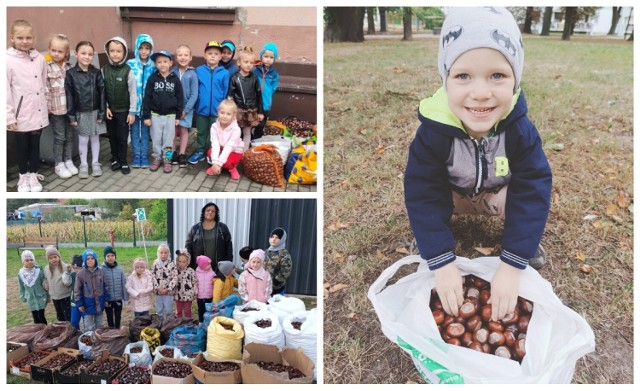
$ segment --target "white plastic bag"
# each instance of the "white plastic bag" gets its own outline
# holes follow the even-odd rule
[[[282,322],[282,326],[285,338],[285,346],[293,348],[301,348],[306,356],[312,359],[314,363],[314,380],[317,376],[317,320],[316,311],[304,311],[286,316]],[[291,322],[301,322],[300,330],[296,329]]]
[[[306,311],[306,307],[303,301],[297,298],[293,297],[289,297],[277,294],[268,299],[268,310],[273,313],[277,315],[280,323],[283,321],[286,316],[295,313]]]
[[[282,327],[278,319],[278,316],[269,312],[263,312],[259,313],[255,313],[246,318],[244,325],[245,337],[244,344],[245,346],[252,342],[278,346],[278,349],[283,349],[285,345],[285,339]],[[259,327],[255,323],[261,320],[271,320],[271,326],[264,328]]]
[[[270,144],[275,146],[283,161],[283,166],[285,165],[291,152],[292,146],[291,139],[282,136],[272,135],[264,136],[260,138],[251,141],[251,146],[254,147],[265,144]]]
[[[154,350],[153,355],[154,356],[153,363],[157,362],[158,361],[162,358],[164,357],[169,358],[179,359],[183,357],[184,356],[180,349],[176,347],[167,345],[160,345]],[[173,349],[173,355],[172,357],[168,357],[164,356],[160,353],[164,348],[168,348]]]
[[[233,311],[233,319],[234,319],[244,326],[244,322],[246,318],[253,314],[260,312],[268,312],[267,304],[260,302],[256,300],[251,300],[245,304],[241,305],[235,307]],[[247,308],[255,309],[258,311],[242,311]]]
[[[147,341],[139,341],[128,344],[125,348],[124,353],[129,355],[129,363],[135,366],[139,366],[150,367],[153,362],[153,358],[150,351]],[[139,353],[131,353],[131,350],[135,347],[141,347],[142,351]]]
[[[92,360],[96,359],[96,355],[94,355],[93,349],[92,345],[88,345],[81,342],[83,336],[88,336],[90,339],[94,331],[87,331],[79,336],[78,339],[78,347],[84,358],[91,360]]]
[[[576,362],[579,358],[595,350],[595,340],[593,332],[585,319],[563,304],[553,291],[551,284],[530,266],[521,272],[519,295],[533,302],[534,308],[528,328],[525,348],[526,354],[521,365],[515,361],[448,344],[443,341],[429,309],[431,289],[435,286],[435,276],[419,256],[409,256],[398,261],[382,272],[378,279],[371,286],[367,294],[380,320],[383,333],[411,355],[417,369],[426,380],[433,383],[569,383],[572,379]],[[473,274],[490,282],[501,261],[498,257],[485,257],[472,260],[458,257],[455,262],[462,275]],[[399,280],[394,284],[386,286],[387,282],[393,277],[400,267],[421,262],[418,271]]]

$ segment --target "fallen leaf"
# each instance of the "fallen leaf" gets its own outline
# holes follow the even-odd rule
[[[601,221],[594,221],[591,223],[594,228],[598,229],[602,227],[602,225]]]
[[[609,204],[608,206],[607,204],[606,213],[607,215],[611,216],[617,213],[618,207],[614,204]]]
[[[323,293],[323,297],[325,297],[325,298],[329,295],[329,291],[328,289],[324,289]]]
[[[380,249],[377,249],[376,252],[376,257],[379,259],[384,259],[385,257],[383,253]]]
[[[620,217],[616,215],[612,215],[609,217],[617,223],[621,224],[623,223],[623,219]]]
[[[346,260],[345,259],[344,255],[343,255],[339,253],[338,252],[335,256],[335,260],[341,263],[342,263]]]
[[[347,317],[352,320],[356,319],[356,314],[355,312],[351,312]]]
[[[591,266],[587,264],[583,264],[581,267],[581,269],[584,273],[588,274],[592,271],[592,267]]]
[[[330,288],[331,284],[330,286],[330,283],[326,282],[328,283],[324,283],[323,286],[323,288],[326,289]]]
[[[336,284],[329,289],[329,293],[334,293],[343,289],[347,288],[349,286],[345,284]]]
[[[406,72],[406,68],[400,67],[394,67],[393,70],[394,73],[402,73]]]
[[[336,231],[344,228],[348,228],[350,224],[346,224],[339,221],[329,225],[327,228],[332,231]]]
[[[628,203],[624,194],[621,190],[617,195],[617,203],[619,207],[624,209],[628,208]]]
[[[592,221],[597,219],[598,217],[599,216],[592,214],[590,214],[583,217],[583,220],[588,221]]]
[[[475,247],[475,250],[486,256],[490,256],[493,252],[494,248],[493,247],[489,248],[483,247]]]
[[[385,150],[385,149],[384,145],[379,145],[375,150],[375,154],[382,154]]]
[[[578,251],[576,254],[576,259],[582,262],[584,262],[586,258],[586,257],[582,252]]]
[[[404,247],[399,247],[395,249],[396,252],[409,255],[411,253]]]
[[[367,135],[368,132],[367,129],[362,129],[361,131],[360,129],[360,134],[363,135]]]

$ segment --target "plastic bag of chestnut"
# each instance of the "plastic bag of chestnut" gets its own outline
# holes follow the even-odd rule
[[[479,326],[475,323],[469,326],[470,319],[477,315],[482,323],[482,301],[486,302],[485,293],[480,298],[482,290],[486,289],[501,261],[498,257],[486,257],[470,260],[459,256],[455,262],[466,280],[465,297],[476,305],[465,308],[476,311],[467,318],[447,319],[449,323],[444,327],[444,319],[438,319],[438,325],[432,311],[434,301],[431,296],[435,283],[435,277],[420,256],[414,255],[402,259],[384,270],[368,291],[368,298],[372,303],[381,323],[383,333],[393,342],[410,354],[416,367],[426,381],[433,383],[571,383],[576,362],[581,357],[595,350],[595,340],[593,332],[585,319],[563,304],[553,291],[551,284],[536,271],[529,267],[521,272],[519,297],[522,322],[528,324],[524,334],[518,328],[519,324],[510,320],[489,326],[488,321]],[[391,285],[386,285],[400,268],[415,263],[420,264],[416,272],[400,279]],[[479,338],[483,342],[477,350],[468,347]],[[503,338],[509,331],[513,332],[514,341],[506,342]],[[460,346],[445,342],[445,339],[459,339]],[[470,291],[474,283],[484,286]],[[469,295],[473,297],[478,293],[478,299],[469,299]],[[469,279],[466,275],[476,276]]]

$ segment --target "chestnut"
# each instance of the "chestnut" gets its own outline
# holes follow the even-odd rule
[[[476,288],[474,287],[470,287],[467,289],[466,296],[468,298],[479,298],[480,291]]]
[[[476,277],[474,281],[474,287],[480,290],[484,289],[485,288],[489,285],[489,282],[481,278],[477,277]]]
[[[445,316],[444,311],[440,310],[437,310],[433,311],[433,316],[436,324],[438,325],[442,324],[445,318]]]
[[[495,351],[494,353],[496,356],[505,358],[510,359],[511,357],[511,353],[507,347],[503,346],[498,346]]]
[[[532,313],[533,307],[533,303],[530,301],[521,297],[518,297],[518,305],[521,311],[522,312],[528,314]]]
[[[472,341],[473,343],[473,335],[471,332],[467,331],[462,335],[461,340],[463,346],[469,346]]]
[[[464,324],[466,321],[466,319],[460,315],[460,311],[458,316],[454,318],[454,322],[456,323],[460,323]]]
[[[473,316],[467,320],[466,324],[467,328],[468,331],[473,332],[477,331],[482,325],[482,321],[480,316],[479,315],[475,315]]]
[[[465,331],[465,328],[463,324],[459,323],[451,323],[446,329],[446,333],[451,337],[459,337],[463,335]]]
[[[495,331],[490,333],[488,340],[489,344],[494,347],[504,345],[505,341],[505,336],[500,332],[495,332]]]
[[[519,318],[519,310],[515,307],[514,310],[512,314],[508,314],[500,321],[505,325],[509,325],[518,322]]]
[[[514,346],[516,342],[516,338],[513,332],[509,331],[504,331],[503,334],[505,338],[505,345],[511,348],[512,347]]]
[[[521,339],[517,341],[513,350],[515,356],[518,360],[522,360],[526,353],[525,346],[525,339]]]
[[[502,323],[495,321],[489,321],[487,325],[489,330],[493,332],[502,332],[504,331],[504,327]]]
[[[487,343],[489,335],[489,331],[488,330],[484,328],[480,328],[474,333],[473,338],[476,341],[482,344]]]
[[[449,345],[450,344],[457,346],[462,346],[462,344],[458,338],[454,337],[450,338],[446,341]]]
[[[446,327],[455,321],[455,317],[451,315],[445,315],[444,321],[441,323],[442,327],[446,329]]]
[[[460,316],[464,319],[468,319],[476,314],[477,310],[477,306],[474,303],[470,302],[466,302],[460,307],[459,312]]]
[[[519,331],[523,333],[527,333],[525,332],[527,331],[530,319],[530,316],[528,315],[522,315],[524,316],[520,316],[517,322],[518,328]]]
[[[482,344],[476,341],[472,341],[468,346],[469,349],[475,350],[479,352],[484,352],[482,346]]]
[[[434,310],[443,310],[443,306],[441,300],[438,298],[437,297],[434,301],[433,306]]]
[[[481,315],[482,319],[486,322],[488,322],[491,318],[492,307],[491,304],[487,304],[483,306],[481,310]]]
[[[486,305],[490,297],[490,291],[489,289],[485,289],[481,291],[478,298],[481,305]]]
[[[488,343],[484,343],[483,345],[482,343],[482,348],[484,353],[491,353],[491,347]]]

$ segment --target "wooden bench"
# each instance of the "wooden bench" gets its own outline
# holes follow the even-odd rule
[[[43,249],[48,246],[52,245],[58,247],[58,237],[33,237],[27,236],[22,239],[22,245],[17,248],[18,254],[23,250]]]

